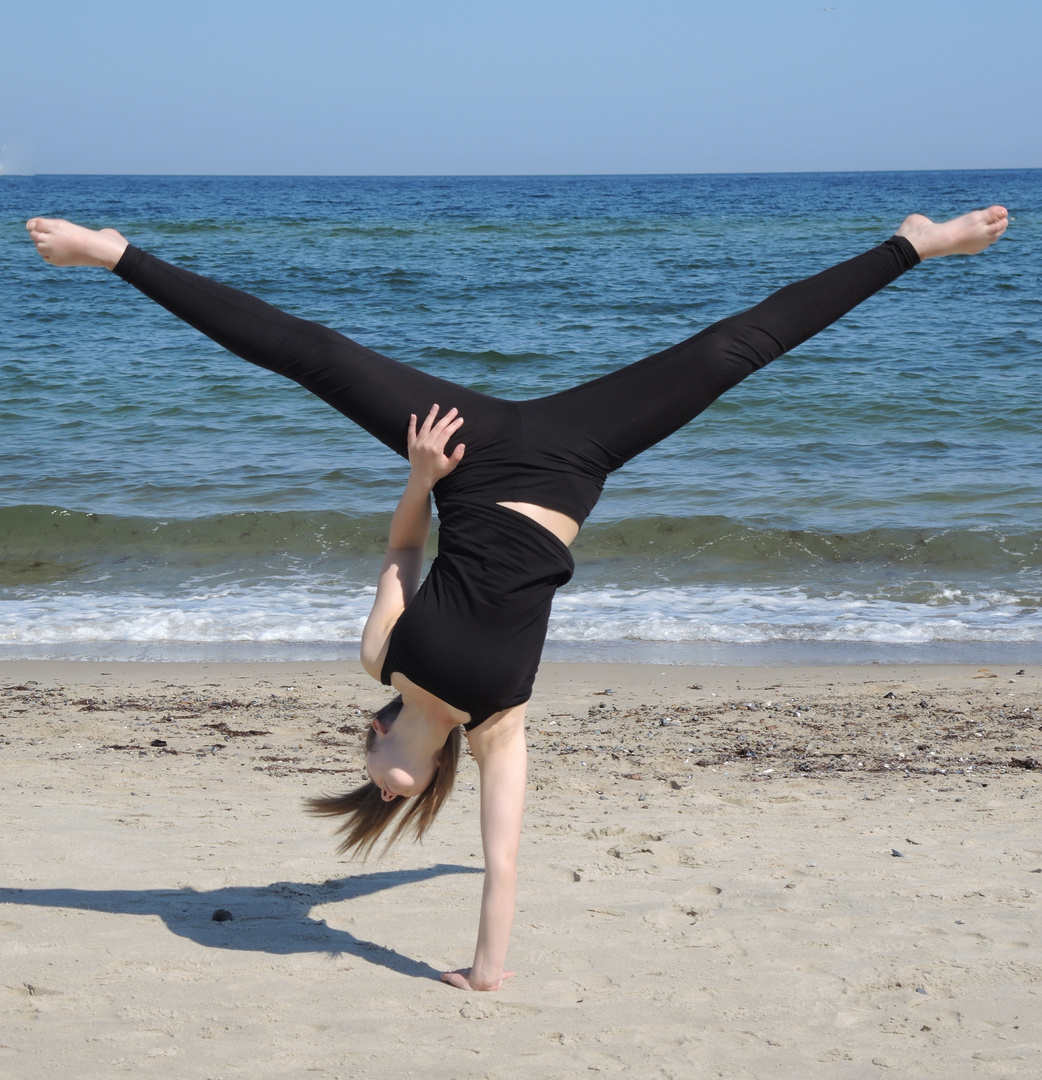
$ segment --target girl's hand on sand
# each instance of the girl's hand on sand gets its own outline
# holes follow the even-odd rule
[[[444,454],[446,444],[464,422],[455,408],[450,409],[441,419],[437,420],[439,406],[435,403],[417,431],[417,415],[411,415],[408,432],[408,456],[414,476],[429,488],[453,471],[462,459],[464,452],[464,444],[457,445],[450,456]]]
[[[470,980],[471,969],[458,969],[460,970],[441,974],[441,981],[463,990],[484,991],[496,991],[502,988],[503,983],[517,973],[511,971],[505,971],[496,985],[480,986],[473,984]]]

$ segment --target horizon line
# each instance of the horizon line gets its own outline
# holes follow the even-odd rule
[[[227,178],[388,179],[508,179],[665,178],[725,176],[856,175],[895,173],[921,174],[962,172],[1026,172],[1042,170],[1042,166],[990,166],[984,167],[930,168],[824,169],[728,170],[696,172],[619,172],[447,173],[344,173],[322,172],[316,173],[234,172],[6,172],[0,167],[0,178],[103,177],[144,178]]]

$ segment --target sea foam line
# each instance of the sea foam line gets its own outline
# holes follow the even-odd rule
[[[556,597],[547,640],[554,643],[683,642],[761,643],[774,641],[915,643],[953,641],[1042,642],[1042,611],[1036,598],[1000,589],[967,590],[944,586],[921,592],[918,603],[892,596],[845,591],[819,595],[800,588],[688,586],[651,589],[568,589]],[[169,593],[35,592],[19,596],[11,589],[0,603],[0,644],[10,646],[80,642],[195,643],[248,642],[358,642],[376,590],[370,585],[347,586],[336,578],[299,582],[186,588]]]

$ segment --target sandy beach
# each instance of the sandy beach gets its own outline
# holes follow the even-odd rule
[[[544,664],[530,712],[530,778],[518,911],[510,960],[518,975],[497,995],[463,993],[436,982],[438,972],[470,963],[481,886],[476,771],[467,757],[450,804],[423,847],[406,844],[366,866],[336,857],[329,824],[303,815],[302,797],[354,785],[362,774],[357,746],[370,709],[387,698],[354,664],[6,663],[0,664],[0,811],[4,850],[0,897],[0,1075],[27,1079],[47,1076],[205,1078],[346,1077],[531,1078],[607,1073],[660,1077],[1036,1077],[1042,1070],[1041,832],[1042,700],[1039,671],[1011,666],[752,668]]]

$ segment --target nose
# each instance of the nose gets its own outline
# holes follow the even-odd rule
[[[391,792],[386,788],[382,788],[381,791],[383,801],[390,802],[394,800],[397,796],[395,793]]]

